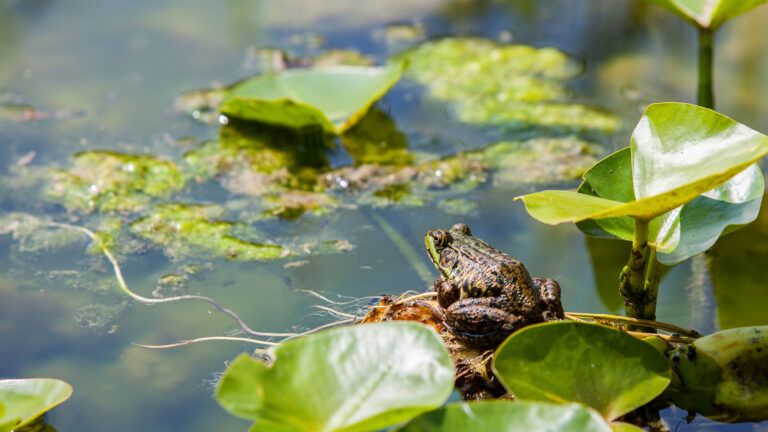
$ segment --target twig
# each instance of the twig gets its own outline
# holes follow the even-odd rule
[[[696,331],[676,326],[672,324],[629,317],[619,315],[572,312],[567,312],[566,317],[576,320],[583,321],[583,318],[595,320],[618,322],[631,325],[653,328],[663,330],[668,332],[680,334],[694,339],[702,336]]]

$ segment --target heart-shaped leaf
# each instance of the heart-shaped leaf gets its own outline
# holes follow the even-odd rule
[[[73,391],[72,386],[62,380],[43,378],[34,379],[12,379],[0,380],[0,432],[12,431],[29,423],[68,399]]]
[[[649,230],[649,242],[659,251],[658,260],[667,265],[673,265],[710,248],[722,234],[730,229],[753,221],[758,215],[763,194],[764,181],[758,165],[754,164],[719,187],[700,196],[679,208],[658,217],[651,222]],[[585,173],[583,182],[577,192],[623,202],[631,198],[633,191],[632,180],[627,173],[631,173],[630,148],[625,148],[604,159]],[[634,223],[630,217],[620,217],[579,222],[577,226],[586,233],[598,237],[617,237],[631,242],[634,234]]]
[[[452,404],[441,409],[424,414],[413,420],[398,431],[403,432],[453,432],[476,431],[531,431],[608,432],[612,429],[599,414],[579,404],[571,404],[561,405],[543,402],[525,401],[490,401],[470,403]]]
[[[736,16],[746,12],[764,3],[768,0],[649,0],[655,3],[661,5],[674,12],[681,17],[690,21],[699,27],[715,29],[725,22]]]
[[[521,399],[531,399],[563,403],[568,402],[580,402],[600,412],[605,418],[612,420],[650,401],[664,390],[670,382],[669,365],[663,356],[651,346],[621,331],[593,324],[561,321],[529,326],[513,334],[497,350],[493,365],[496,375],[507,389]]]
[[[218,402],[232,414],[254,420],[252,431],[368,431],[382,428],[406,421],[425,411],[435,409],[445,402],[453,388],[454,368],[446,350],[437,334],[428,327],[416,323],[391,322],[353,326],[330,330],[282,343],[271,351],[274,361],[269,366],[244,354],[233,362],[223,376],[216,393]]]
[[[348,129],[361,119],[371,106],[387,92],[401,77],[403,69],[402,64],[385,67],[343,66],[335,67],[323,67],[300,69],[290,69],[277,74],[264,74],[244,81],[233,86],[227,93],[227,97],[217,109],[225,115],[280,126],[295,128],[319,126],[329,133],[339,134]]]
[[[747,223],[755,218],[759,207],[764,183],[759,168],[753,164],[768,152],[768,138],[716,112],[693,105],[678,103],[663,103],[650,105],[633,133],[630,148],[622,150],[603,159],[585,174],[585,180],[578,192],[562,191],[544,191],[520,197],[533,217],[548,224],[594,220],[579,225],[582,230],[593,235],[610,235],[629,240],[633,237],[634,224],[632,218],[651,221],[650,240],[664,255],[659,258],[666,264],[676,263],[707,249],[728,226]]]

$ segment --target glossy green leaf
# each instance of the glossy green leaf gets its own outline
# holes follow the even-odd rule
[[[519,398],[558,402],[580,402],[595,409],[608,419],[614,419],[650,401],[668,386],[670,379],[669,367],[663,356],[651,346],[621,331],[597,325],[577,322],[560,321],[529,326],[513,334],[497,350],[493,366],[497,376],[508,390]]]
[[[655,3],[663,6],[674,12],[683,18],[688,20],[700,27],[715,29],[725,22],[736,16],[746,12],[764,3],[768,0],[649,0]]]
[[[27,424],[68,399],[73,391],[72,387],[67,383],[61,380],[45,378],[37,378],[33,379],[12,379],[0,380],[0,432],[7,432]]]
[[[664,264],[673,265],[710,248],[723,233],[736,227],[753,221],[758,215],[763,193],[764,181],[759,167],[755,164],[717,188],[698,197],[683,206],[654,219],[650,224],[649,242],[659,250],[658,259]],[[578,192],[618,201],[630,200],[633,193],[632,179],[628,175],[631,171],[630,148],[625,148],[604,159],[587,171]],[[617,237],[631,242],[634,232],[634,223],[630,217],[581,221],[576,225],[587,234],[598,237]]]
[[[255,420],[252,431],[371,431],[406,421],[425,411],[435,409],[445,402],[453,388],[454,368],[446,350],[437,334],[429,328],[419,324],[402,322],[390,322],[380,324],[360,325],[334,329],[282,343],[270,352],[275,361],[270,366],[243,354],[225,371],[216,394],[218,402],[233,415]]]
[[[296,128],[320,126],[327,132],[339,134],[350,128],[367,112],[371,105],[379,99],[398,81],[402,74],[402,65],[383,67],[346,66],[298,69],[290,69],[280,73],[260,75],[237,84],[229,90],[228,96],[218,108],[224,115],[281,126]]]
[[[662,258],[667,263],[678,262],[709,247],[728,225],[744,224],[755,218],[763,187],[762,176],[755,162],[768,153],[768,138],[714,111],[693,105],[678,103],[662,103],[649,106],[632,135],[631,146],[605,158],[585,174],[585,183],[578,192],[562,191],[543,191],[521,197],[532,217],[546,223],[581,222],[596,218],[601,221],[581,224],[580,229],[597,236],[603,232],[620,238],[632,239],[634,227],[632,218],[647,220],[658,219],[651,223],[652,242],[667,256]],[[678,208],[689,202],[689,207]]]
[[[424,414],[399,429],[400,432],[447,432],[488,431],[511,432],[515,431],[590,432],[608,431],[612,429],[599,414],[579,404],[571,404],[561,405],[543,402],[525,401],[489,401],[483,402],[452,404],[441,409]]]

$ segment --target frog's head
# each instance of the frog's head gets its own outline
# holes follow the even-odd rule
[[[454,225],[448,230],[437,229],[428,231],[425,236],[425,246],[429,256],[434,265],[444,278],[450,278],[459,258],[458,246],[466,236],[471,236],[470,228],[465,224],[460,223]]]

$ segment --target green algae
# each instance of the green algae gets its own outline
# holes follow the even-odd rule
[[[66,207],[70,211],[90,212],[95,210],[101,212],[133,213],[145,209],[156,198],[165,198],[184,187],[185,179],[178,167],[171,161],[147,155],[136,155],[107,151],[88,151],[79,153],[74,156],[74,164],[68,169],[55,170],[52,175],[48,196]]]
[[[558,182],[580,178],[584,171],[594,164],[603,150],[600,145],[572,136],[557,138],[539,138],[516,141],[501,141],[480,149],[465,151],[438,159],[424,161],[410,165],[396,166],[369,164],[344,167],[324,174],[322,179],[330,190],[359,191],[358,203],[378,207],[389,205],[421,206],[436,198],[437,191],[468,192],[492,179],[493,186],[504,186],[522,184]],[[461,202],[462,212],[472,213],[476,207]]]
[[[222,258],[241,261],[262,260],[273,260],[288,256],[288,251],[282,245],[259,243],[243,239],[240,233],[249,233],[249,227],[241,223],[219,220],[223,215],[223,208],[215,206],[169,203],[164,203],[153,208],[150,214],[135,221],[130,225],[131,232],[144,239],[149,241],[162,248],[167,256],[173,259],[178,259],[197,256]]]
[[[619,128],[619,118],[593,108],[571,102],[571,92],[563,81],[575,77],[583,67],[562,52],[552,48],[536,48],[524,45],[508,45],[481,38],[446,38],[427,42],[397,57],[398,62],[405,58],[410,62],[406,76],[428,87],[430,95],[437,100],[453,102],[458,118],[470,124],[485,124],[515,128],[542,127],[574,131],[594,131],[610,133]]]
[[[598,161],[599,157],[604,151],[601,146],[575,137],[565,137],[561,138],[539,138],[523,141],[504,141],[496,143],[481,151],[467,156],[476,157],[488,163],[493,170],[493,183],[497,185],[508,184],[556,182],[580,178],[583,173]]]

